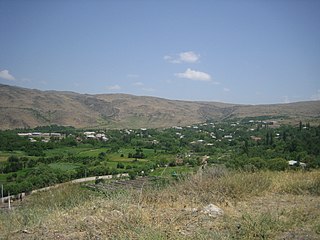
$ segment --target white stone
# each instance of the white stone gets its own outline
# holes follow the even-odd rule
[[[217,206],[213,204],[208,204],[210,205],[205,206],[201,212],[205,214],[207,214],[211,217],[216,217],[220,216],[224,214],[224,211],[220,208]]]

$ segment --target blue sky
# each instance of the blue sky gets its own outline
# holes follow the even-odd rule
[[[320,100],[320,1],[316,0],[242,0],[162,0],[89,0],[27,0],[0,0],[0,83],[44,90],[59,90],[93,94],[100,93],[125,93],[161,97],[170,99],[216,101],[247,104],[278,103],[314,100]]]

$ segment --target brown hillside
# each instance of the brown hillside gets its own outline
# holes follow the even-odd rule
[[[320,117],[320,101],[301,102],[286,104],[262,105],[245,105],[229,104],[213,102],[198,102],[171,100],[153,97],[137,96],[122,94],[102,94],[96,95],[80,94],[71,92],[51,91],[43,91],[9,86],[0,84],[0,129],[7,129],[39,126],[53,124],[74,126],[80,128],[90,127],[123,128],[158,127],[167,127],[177,125],[187,125],[212,119],[216,121],[227,119],[262,116],[275,117],[281,116],[287,119],[295,120],[300,119],[310,119],[318,120]]]

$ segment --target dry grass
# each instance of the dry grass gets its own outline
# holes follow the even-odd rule
[[[224,120],[228,118],[243,118],[247,117],[272,116],[276,118],[280,116],[286,116],[284,121],[307,120],[316,125],[319,125],[320,105],[320,101],[302,102],[286,104],[258,105],[240,105],[212,102],[199,102],[168,100],[160,98],[137,96],[122,94],[111,94],[91,95],[57,91],[42,91],[9,86],[0,84],[0,129],[11,129],[38,126],[52,124],[82,128],[88,127],[93,128],[105,127],[120,128],[139,128],[144,127],[151,128],[170,127],[176,125],[188,125],[205,121],[207,119]]]
[[[319,171],[309,172],[258,172],[254,173],[240,172],[230,172],[222,168],[211,168],[195,175],[186,177],[175,183],[165,187],[143,189],[142,193],[138,191],[124,191],[106,195],[98,194],[89,191],[78,186],[65,186],[48,192],[40,193],[30,197],[24,206],[8,213],[0,213],[0,236],[4,239],[320,239],[320,212]],[[204,214],[200,210],[210,203],[216,204],[224,210],[224,215],[216,218]]]

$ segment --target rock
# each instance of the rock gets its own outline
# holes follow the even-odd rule
[[[203,208],[201,212],[210,216],[211,217],[216,217],[220,216],[224,214],[224,211],[220,208],[213,204],[210,204],[208,205]]]
[[[27,234],[31,234],[33,233],[28,230],[26,229],[21,232]]]

